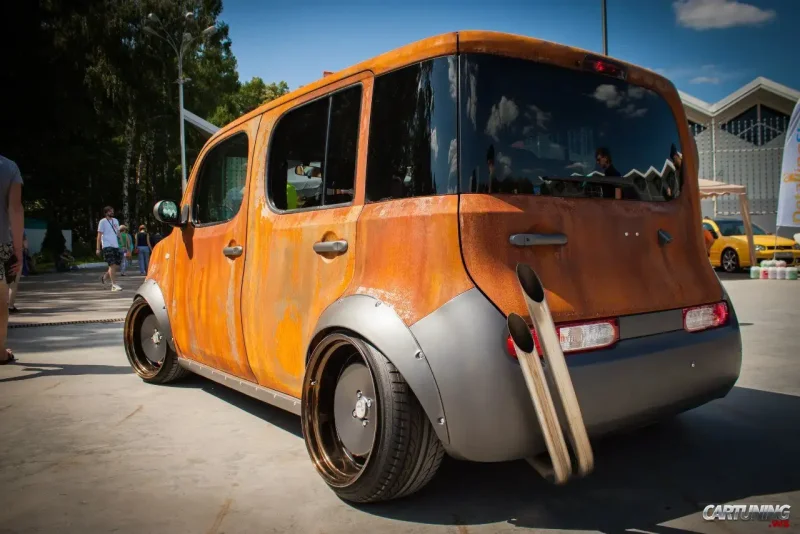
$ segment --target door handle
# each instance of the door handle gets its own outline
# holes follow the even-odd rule
[[[513,245],[522,247],[527,246],[561,245],[567,244],[567,236],[559,233],[560,234],[514,234],[509,237],[509,243]]]
[[[223,248],[223,254],[228,257],[233,258],[241,256],[243,253],[243,246],[228,246]]]
[[[313,248],[314,251],[319,254],[328,253],[334,253],[341,254],[347,251],[348,247],[348,242],[344,240],[337,240],[335,241],[322,241],[314,243]]]

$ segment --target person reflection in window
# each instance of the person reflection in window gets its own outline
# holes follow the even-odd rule
[[[621,176],[620,172],[613,166],[612,158],[609,150],[604,147],[599,147],[596,151],[596,162],[606,177],[617,177]],[[621,189],[610,184],[602,184],[603,198],[609,198],[622,199],[622,193]]]

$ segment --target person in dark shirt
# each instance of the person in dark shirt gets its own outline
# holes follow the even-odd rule
[[[596,162],[606,177],[617,177],[621,176],[620,172],[613,166],[612,159],[610,152],[606,147],[599,147],[596,151]],[[602,184],[603,198],[609,198],[622,199],[622,189],[611,184]]]

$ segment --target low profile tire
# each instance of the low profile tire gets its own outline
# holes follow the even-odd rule
[[[156,317],[144,299],[137,299],[130,308],[125,321],[124,334],[124,346],[130,365],[139,377],[147,383],[164,384],[180,379],[189,373],[179,365],[177,355],[169,346],[166,338],[160,331],[160,327]]]
[[[409,495],[421,489],[433,478],[442,461],[444,449],[424,411],[401,375],[388,359],[366,341],[340,333],[326,336],[312,353],[304,380],[302,406],[302,429],[308,452],[318,472],[333,491],[344,500],[363,503],[384,501]]]
[[[740,269],[740,264],[738,255],[735,250],[728,248],[723,251],[720,262],[722,267],[725,272],[730,273],[737,273]]]

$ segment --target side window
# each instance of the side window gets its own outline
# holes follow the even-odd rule
[[[206,224],[224,222],[233,218],[238,212],[243,201],[246,182],[248,158],[248,138],[246,133],[242,132],[220,142],[207,153],[201,164],[193,196],[193,221],[197,224]]]
[[[399,198],[457,193],[457,62],[454,57],[440,57],[376,77],[370,122],[370,137],[368,153],[366,196],[367,203]]]
[[[308,208],[353,202],[362,88],[357,85],[290,111],[278,121],[272,137],[269,155],[268,190],[271,201],[277,209],[288,210]]]
[[[704,229],[713,232],[711,233],[715,232],[714,228],[708,223],[703,223],[703,225]]]

